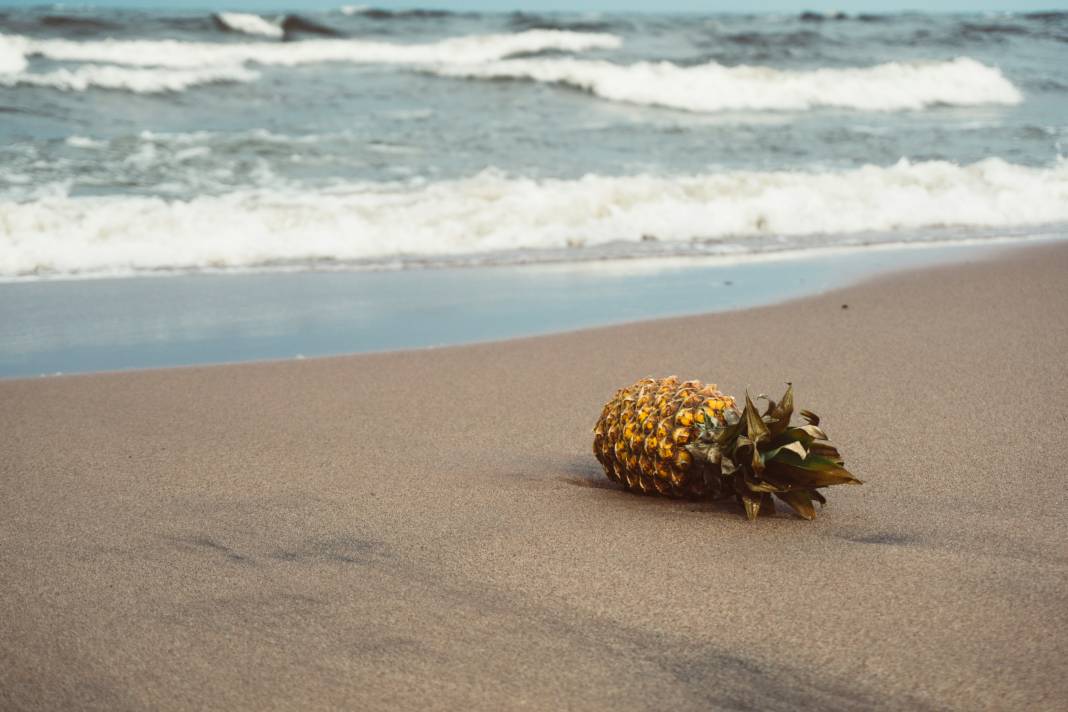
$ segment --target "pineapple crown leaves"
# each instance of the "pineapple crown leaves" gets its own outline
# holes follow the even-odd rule
[[[822,504],[826,501],[816,489],[839,484],[862,484],[844,466],[844,462],[819,425],[820,418],[809,410],[799,411],[805,425],[790,425],[794,409],[792,385],[788,383],[786,392],[779,403],[760,395],[769,405],[761,415],[747,392],[744,408],[740,416],[730,410],[726,426],[703,424],[693,454],[702,457],[714,467],[708,468],[706,478],[732,480],[716,483],[718,489],[732,489],[745,508],[747,516],[751,521],[763,510],[774,510],[772,493],[807,520],[815,517],[814,500]]]

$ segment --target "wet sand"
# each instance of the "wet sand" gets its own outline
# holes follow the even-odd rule
[[[850,709],[1057,709],[1068,696],[1068,439],[1063,435],[1068,413],[1068,247],[1063,242],[891,277],[785,305],[473,346],[327,359],[0,382],[0,708],[6,709]],[[728,393],[778,391],[792,379],[799,406],[814,409],[864,486],[830,488],[828,504],[814,523],[784,515],[748,524],[730,504],[675,502],[626,494],[604,479],[590,451],[590,426],[614,390],[643,376],[675,374],[716,382]]]

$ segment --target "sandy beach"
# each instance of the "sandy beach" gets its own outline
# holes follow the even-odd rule
[[[0,709],[25,709],[857,709],[1058,709],[1068,697],[1068,444],[1063,433],[1068,411],[1068,244],[1006,250],[994,258],[900,274],[820,296],[771,307],[472,346],[338,358],[0,382]],[[748,524],[730,504],[677,502],[627,495],[606,480],[590,451],[591,425],[614,390],[643,376],[675,374],[717,383],[727,393],[777,393],[791,379],[800,406],[814,409],[864,486],[829,489],[827,506],[813,523],[785,514]]]

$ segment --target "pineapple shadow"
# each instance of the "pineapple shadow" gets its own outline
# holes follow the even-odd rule
[[[608,479],[599,463],[582,458],[576,457],[562,468],[566,474],[560,475],[556,479],[572,486],[605,491],[619,497],[617,501],[632,502],[644,506],[669,508],[697,512],[727,514],[736,517],[741,509],[734,500],[698,500],[678,499],[649,495],[642,495],[629,492],[621,485]]]
[[[584,459],[576,458],[562,468],[566,474],[556,477],[561,481],[573,486],[579,487],[612,491],[623,493],[623,488],[606,478],[603,474],[600,465],[595,462],[590,462]]]

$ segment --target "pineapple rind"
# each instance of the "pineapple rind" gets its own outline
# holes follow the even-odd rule
[[[694,380],[682,382],[673,376],[665,379],[644,378],[628,388],[622,389],[606,404],[594,429],[594,453],[610,479],[619,482],[630,491],[642,494],[656,494],[678,498],[702,498],[719,493],[710,491],[702,468],[695,465],[692,456],[684,446],[697,439],[702,427],[724,427],[728,424],[726,412],[737,411],[735,400],[719,391],[715,385]]]

